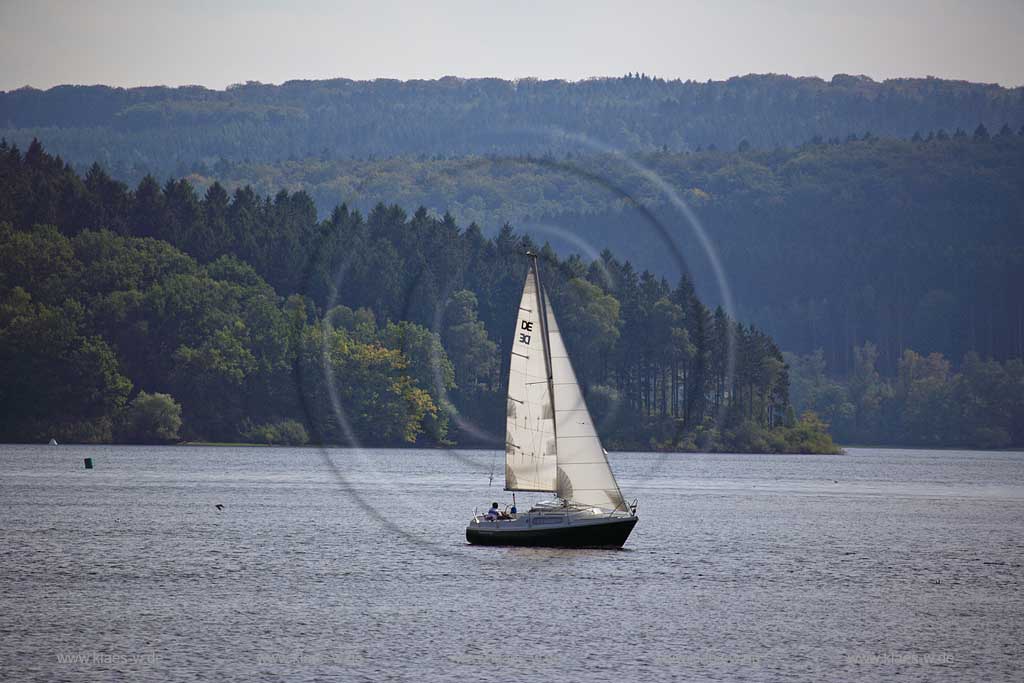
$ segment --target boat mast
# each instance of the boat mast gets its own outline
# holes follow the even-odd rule
[[[527,255],[531,260],[531,266],[535,279],[542,334],[542,343],[548,382],[550,389],[553,379],[553,375],[549,342],[547,318],[546,299],[539,275],[538,255],[536,253],[527,251]],[[552,409],[554,408],[553,395],[552,396]]]

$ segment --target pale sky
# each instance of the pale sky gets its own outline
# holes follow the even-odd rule
[[[493,2],[458,0],[403,2],[393,0],[288,3],[265,0],[148,1],[144,0],[57,1],[0,0],[0,90],[29,85],[44,89],[58,84],[163,85],[199,84],[215,88],[252,79],[273,84],[292,79],[349,78],[526,77],[578,79],[640,71],[667,78],[706,80],[753,73],[782,73],[830,77],[836,73],[865,74],[875,78],[934,76],[1016,86],[1024,84],[1024,0],[844,0],[743,1],[739,0]]]

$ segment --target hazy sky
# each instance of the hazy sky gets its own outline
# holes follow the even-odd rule
[[[930,75],[1015,86],[1024,84],[1024,0],[925,0],[765,1],[713,0],[663,2],[583,0],[567,2],[397,1],[284,3],[261,0],[150,1],[140,0],[64,1],[0,0],[0,89],[100,83],[127,86],[150,84],[200,84],[217,88],[251,79],[271,83],[303,78],[433,78],[445,75],[561,78],[574,79],[639,71],[668,78],[720,79],[735,75],[770,72],[829,77],[836,73],[866,74],[875,78]]]

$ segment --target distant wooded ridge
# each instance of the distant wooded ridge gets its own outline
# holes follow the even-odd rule
[[[875,81],[863,76],[837,75],[830,80],[774,75],[751,75],[701,83],[629,74],[624,77],[577,81],[476,79],[290,81],[278,86],[251,82],[216,91],[197,86],[121,88],[102,86],[58,86],[45,91],[27,88],[0,93],[0,134],[24,148],[34,136],[46,140],[49,149],[76,165],[101,161],[116,177],[136,181],[146,174],[180,176],[197,163],[215,164],[218,160],[264,162],[315,157],[324,159],[382,157],[403,155],[456,156],[595,152],[604,146],[622,151],[685,151],[712,146],[733,150],[743,142],[764,149],[795,146],[815,137],[844,139],[852,133],[909,138],[916,130],[973,130],[980,122],[994,131],[1007,124],[1015,129],[1024,123],[1024,89],[931,78]]]

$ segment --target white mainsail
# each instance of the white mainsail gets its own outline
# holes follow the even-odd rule
[[[512,351],[507,403],[506,442],[506,489],[553,492],[563,499],[577,504],[608,509],[626,509],[626,505],[610,468],[583,397],[553,313],[542,292],[534,265],[528,272],[519,311]]]
[[[512,350],[507,401],[505,490],[556,492],[556,483],[555,428],[544,348],[539,289],[535,273],[533,269],[528,272],[520,304]]]

